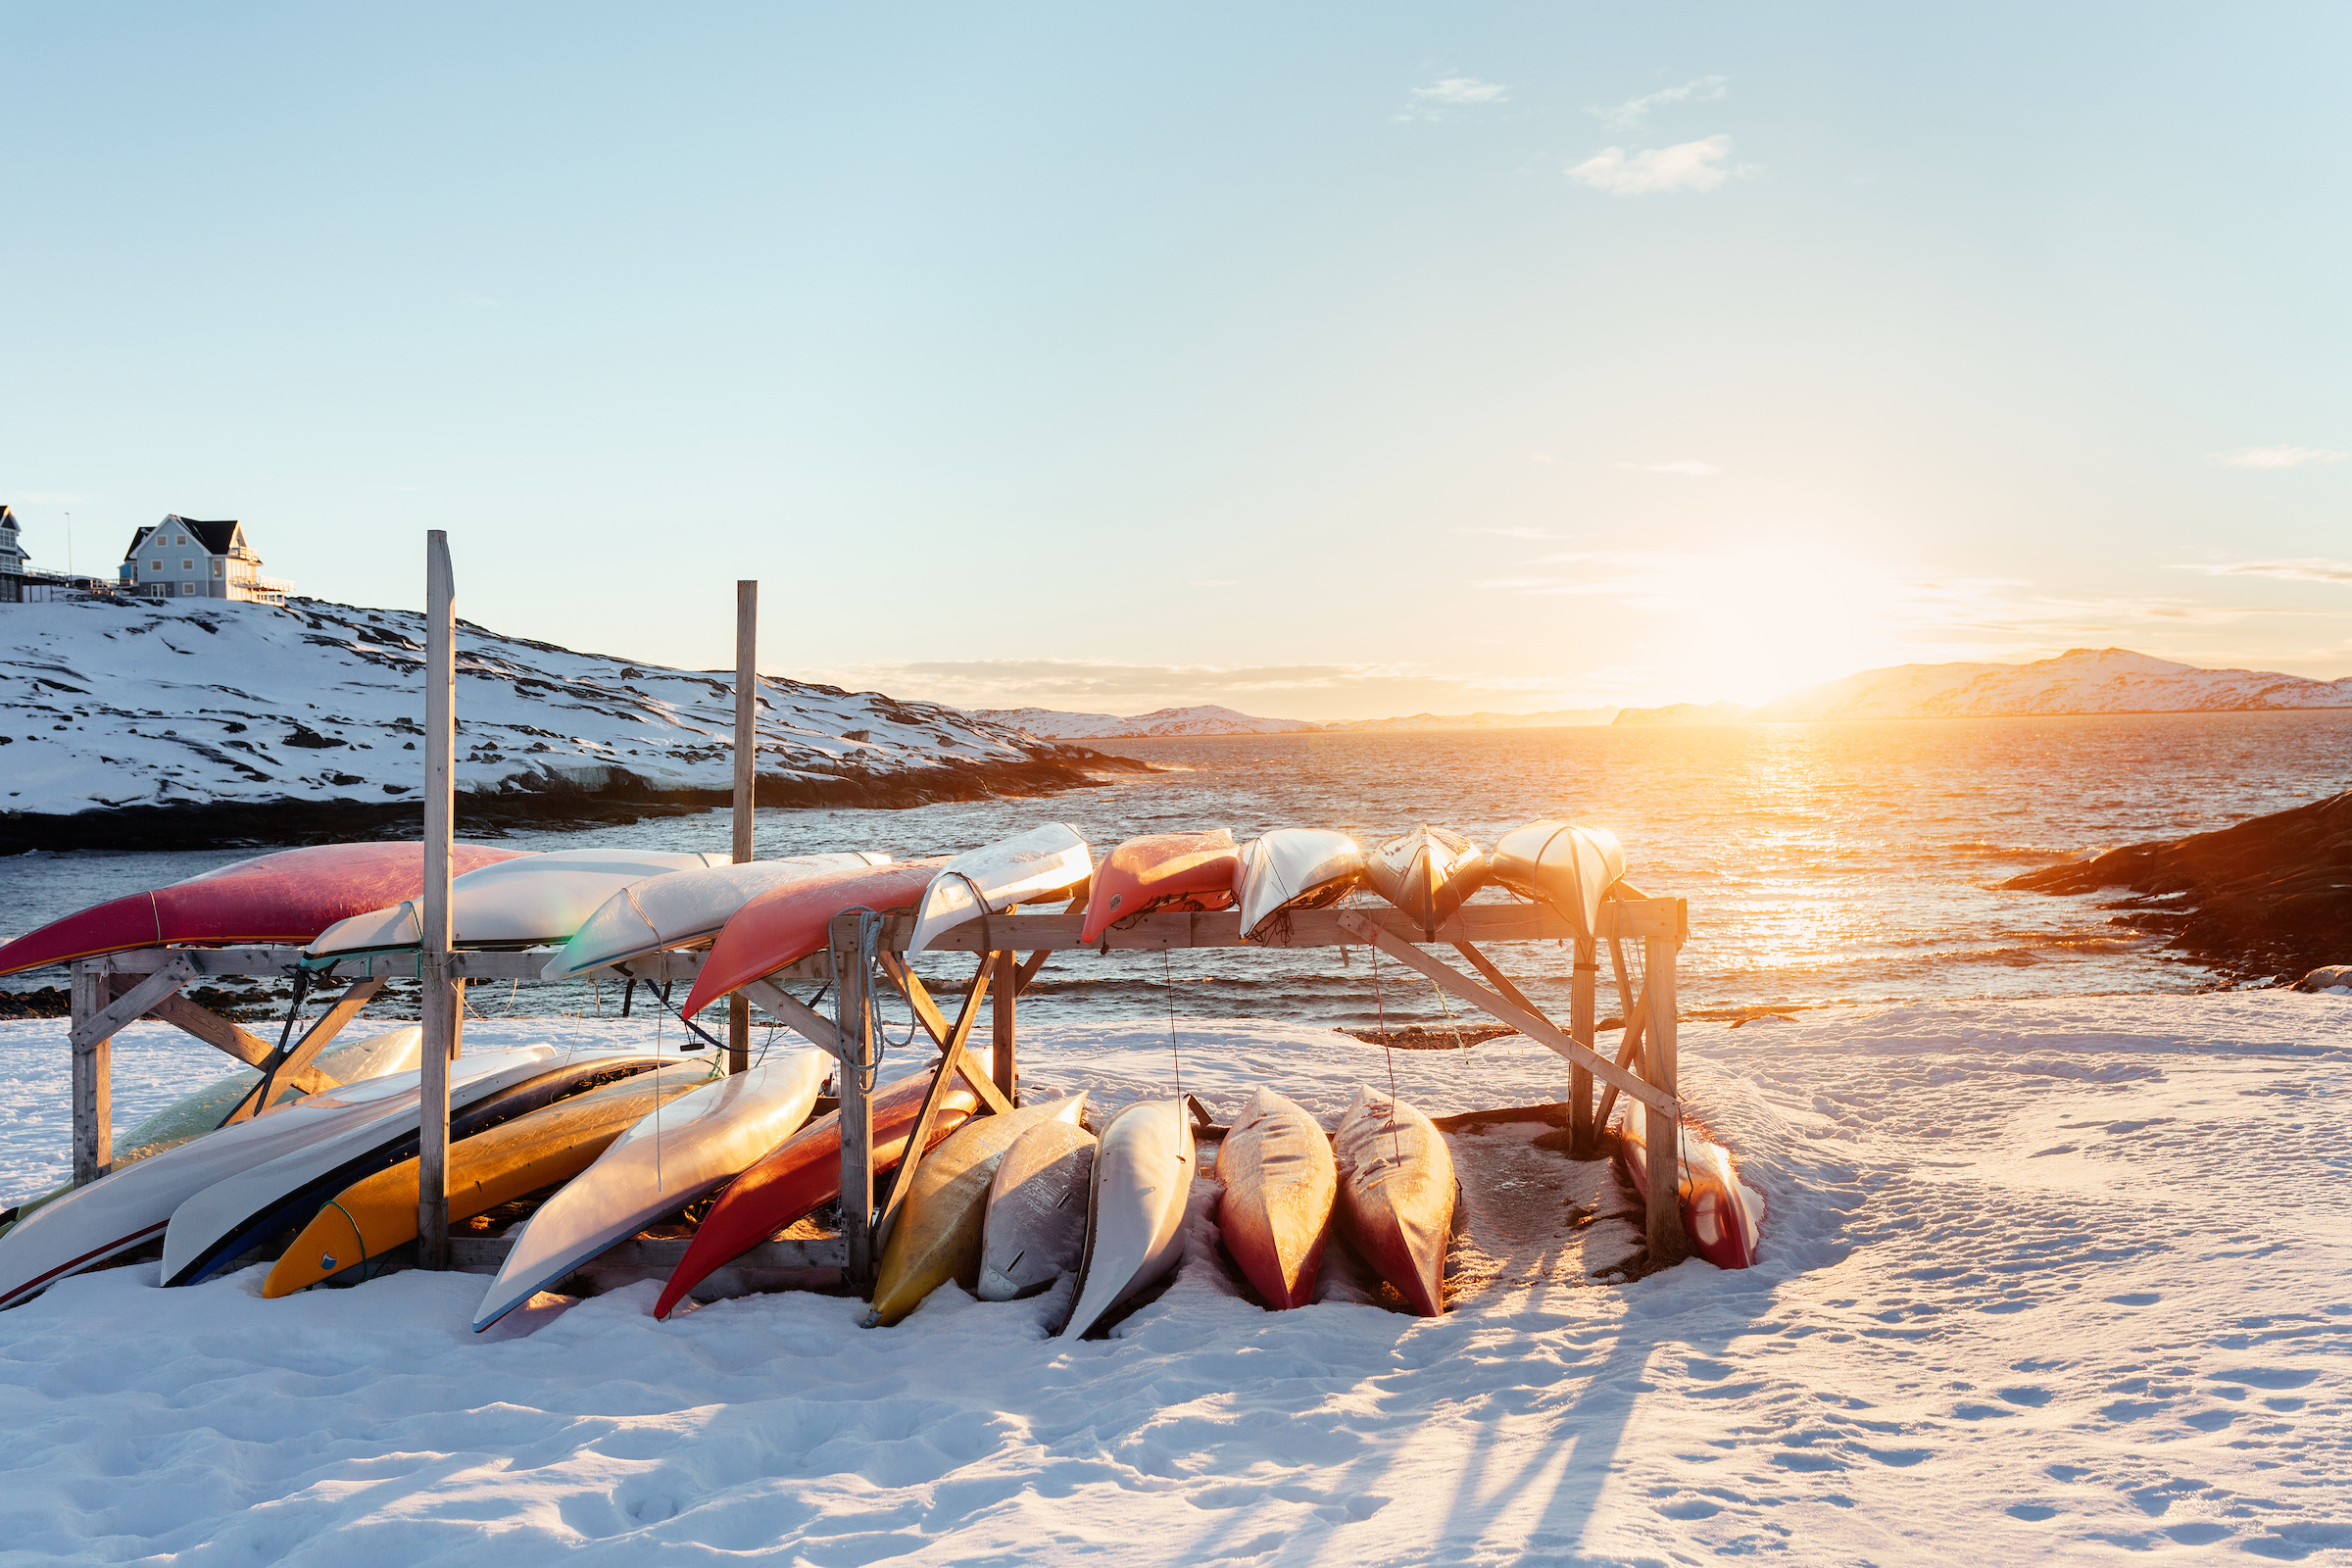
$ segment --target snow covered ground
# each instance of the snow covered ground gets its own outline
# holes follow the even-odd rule
[[[282,610],[257,604],[192,600],[172,603],[86,601],[8,607],[0,630],[0,810],[52,814],[122,806],[279,800],[393,801],[421,787],[423,616],[301,599]],[[458,638],[458,789],[474,793],[566,782],[595,789],[619,767],[662,789],[732,786],[733,672],[687,671],[561,649],[461,623]],[[762,775],[882,776],[916,769],[1026,762],[1036,744],[952,708],[763,678],[760,751]]]
[[[482,1279],[413,1274],[265,1303],[257,1271],[165,1294],[147,1265],[81,1277],[0,1318],[0,1553],[11,1560],[516,1564],[582,1550],[593,1560],[861,1562],[1670,1563],[1761,1551],[1807,1564],[2110,1558],[2352,1560],[2352,1229],[2342,1210],[2352,1160],[2352,1003],[2276,992],[1908,1007],[1685,1031],[1686,1084],[1772,1203],[1760,1267],[1733,1275],[1694,1261],[1618,1289],[1558,1275],[1503,1280],[1430,1322],[1345,1302],[1269,1315],[1235,1295],[1203,1223],[1177,1283],[1101,1343],[1045,1339],[1055,1298],[988,1306],[947,1288],[896,1330],[859,1331],[854,1302],[793,1294],[721,1302],[656,1324],[650,1284],[573,1304],[550,1297],[481,1339],[466,1329]],[[1184,1027],[1183,1085],[1225,1107],[1263,1080],[1327,1114],[1389,1069],[1377,1048],[1284,1024]],[[62,1170],[66,1126],[63,1024],[0,1026],[0,1194],[34,1191]],[[1171,1089],[1165,1022],[1035,1029],[1022,1048],[1031,1090],[1092,1089],[1107,1101]],[[1507,1039],[1470,1053],[1396,1053],[1398,1087],[1432,1113],[1551,1098],[1560,1075],[1546,1053]],[[121,1121],[218,1074],[218,1054],[143,1024],[117,1048]],[[468,1044],[619,1042],[634,1024],[543,1020],[472,1027]]]

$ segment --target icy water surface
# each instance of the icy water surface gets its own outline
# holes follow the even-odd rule
[[[2352,781],[2352,711],[1879,722],[1646,730],[1615,727],[1451,735],[1304,735],[1113,742],[1111,748],[1172,771],[1054,798],[936,805],[903,810],[761,810],[756,840],[761,858],[819,849],[881,848],[901,857],[960,851],[1045,820],[1068,820],[1102,851],[1132,834],[1225,825],[1244,836],[1278,826],[1336,826],[1373,840],[1422,821],[1451,826],[1484,841],[1533,816],[1557,814],[1613,828],[1627,844],[1629,880],[1646,892],[1690,900],[1692,936],[1681,965],[1684,1004],[1696,1013],[1889,1001],[1996,999],[2197,988],[2215,983],[2210,972],[2171,960],[2083,902],[1994,890],[2015,872],[2118,843],[2208,829],[2331,793]],[[1294,1017],[1359,1026],[1379,1019],[1445,1022],[1434,988],[1384,963],[1376,977],[1363,951],[1183,955],[1159,956],[1072,955],[1054,961],[1030,995],[1042,1017],[1129,1016],[1173,1005],[1178,1017]],[[0,862],[0,930],[12,935],[83,906],[242,858],[223,853],[26,856]],[[604,830],[605,841],[674,848],[724,848],[728,819],[714,813]],[[1541,1002],[1564,1002],[1565,954],[1529,946],[1510,958]],[[598,998],[548,988],[517,1005],[592,1009]],[[550,849],[587,842],[580,835],[534,832],[509,842]],[[924,965],[941,980],[962,975],[970,960],[945,956]]]

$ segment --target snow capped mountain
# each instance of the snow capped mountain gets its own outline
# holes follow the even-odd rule
[[[1171,708],[1130,717],[1097,713],[1074,713],[1035,708],[999,710],[974,710],[969,716],[987,725],[1026,732],[1035,736],[1061,740],[1304,732],[1324,727],[1307,721],[1251,716],[1221,706],[1207,705],[1177,709]]]
[[[1753,710],[1727,703],[1625,710],[1615,721],[1620,724],[1724,723],[1967,716],[2019,716],[2102,713],[2352,708],[2352,676],[2326,682],[2275,672],[2202,668],[2112,648],[2073,650],[2057,658],[2025,663],[1964,662],[1902,665],[1870,670],[1787,695]]]
[[[421,789],[423,616],[300,600],[282,610],[257,604],[80,601],[0,609],[0,814],[58,815],[109,808],[242,802],[395,802]],[[574,652],[460,623],[458,638],[458,786],[464,793],[646,786],[656,791],[732,788],[733,675],[674,669]],[[951,708],[771,678],[761,682],[760,772],[769,779],[877,783],[1054,761],[1057,750]]]

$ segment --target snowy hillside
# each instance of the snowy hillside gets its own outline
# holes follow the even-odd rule
[[[1074,713],[1036,708],[996,710],[974,710],[970,716],[981,723],[1051,739],[1083,740],[1165,736],[1287,733],[1318,730],[1319,725],[1304,721],[1251,716],[1221,706],[1208,705],[1165,710],[1129,717],[1096,713]]]
[[[298,600],[286,610],[240,603],[76,602],[0,607],[0,812],[56,815],[115,808],[243,802],[393,802],[421,788],[422,615]],[[578,653],[460,623],[458,669],[458,789],[478,794],[567,786],[594,790],[634,777],[655,790],[724,790],[732,784],[733,675],[673,669]],[[882,780],[951,769],[1027,766],[1056,750],[945,707],[768,678],[761,686],[760,767],[762,779]]]
[[[2073,650],[2057,658],[2020,664],[1974,662],[1902,665],[1871,670],[1783,696],[1755,710],[1726,703],[1625,710],[1616,720],[1620,724],[1761,722],[1855,719],[2352,708],[2352,676],[2326,682],[2277,672],[2200,668],[2126,650]]]

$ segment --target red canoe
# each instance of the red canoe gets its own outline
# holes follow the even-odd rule
[[[656,1305],[655,1316],[665,1316],[707,1276],[840,1195],[841,1135],[838,1111],[812,1120],[733,1180],[702,1221]],[[924,1069],[880,1092],[871,1102],[875,1174],[895,1166],[903,1155],[934,1073]],[[925,1152],[978,1109],[978,1099],[960,1081],[946,1094],[934,1118]]]
[[[1141,836],[1122,843],[1097,867],[1082,928],[1082,943],[1095,944],[1111,925],[1146,912],[1167,909],[1202,911],[1228,907],[1241,862],[1231,831],[1221,828],[1209,832]]]
[[[303,847],[238,861],[163,888],[120,898],[51,923],[0,947],[0,975],[87,956],[165,945],[307,944],[340,920],[417,898],[422,888],[422,845],[411,841]],[[529,853],[460,843],[453,848],[452,875]]]
[[[1443,1270],[1452,1221],[1455,1182],[1450,1155],[1442,1134],[1420,1110],[1361,1088],[1334,1139],[1339,1188],[1337,1213],[1348,1241],[1365,1260],[1395,1287],[1418,1315],[1437,1316],[1444,1311]]]
[[[873,866],[855,866],[782,886],[754,898],[729,917],[705,960],[682,1013],[687,1018],[743,985],[826,948],[832,916],[862,906],[886,912],[911,910],[945,858],[936,858]]]
[[[1304,1306],[1311,1298],[1337,1195],[1335,1159],[1323,1129],[1297,1103],[1261,1087],[1234,1121],[1219,1150],[1214,1174],[1224,1185],[1217,1225],[1225,1248],[1272,1309]]]
[[[1680,1205],[1686,1235],[1696,1254],[1723,1269],[1743,1269],[1754,1264],[1766,1206],[1762,1195],[1739,1180],[1727,1150],[1686,1123],[1681,1129]],[[1646,1201],[1648,1166],[1644,1134],[1645,1113],[1637,1107],[1617,1123],[1619,1154],[1634,1190]]]

